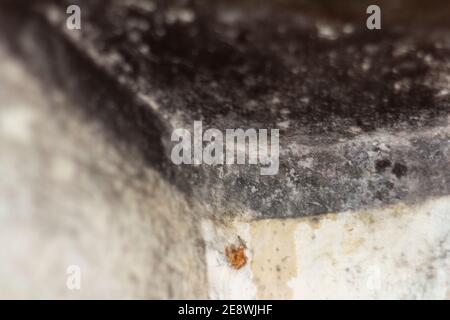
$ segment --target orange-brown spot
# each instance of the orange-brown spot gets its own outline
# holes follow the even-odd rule
[[[225,254],[230,265],[232,267],[237,270],[243,267],[247,262],[247,258],[245,254],[245,245],[239,245],[239,247],[232,245],[225,248]]]

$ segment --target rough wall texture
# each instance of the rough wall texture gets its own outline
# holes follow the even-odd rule
[[[21,67],[2,50],[0,54],[0,232],[0,297],[67,298],[426,298],[448,298],[449,251],[450,137],[450,50],[448,2],[435,0],[422,5],[420,1],[384,1],[383,30],[368,33],[363,20],[366,2],[350,1],[338,6],[332,2],[290,1],[263,2],[255,10],[254,1],[146,1],[132,0],[76,1],[83,9],[83,30],[70,32],[65,26],[67,0],[36,1],[4,0],[0,2],[0,42],[21,59]],[[259,168],[244,166],[174,166],[170,160],[170,134],[175,127],[191,128],[194,120],[203,120],[206,128],[281,128],[280,173],[275,176],[259,176]],[[75,264],[82,268],[82,291],[69,291],[66,286],[66,267]],[[246,263],[240,270],[230,266],[225,250],[232,245],[245,247]]]
[[[398,204],[375,210],[333,213],[317,217],[257,220],[247,222],[238,220],[226,225],[215,225],[204,221],[202,230],[206,241],[206,252],[210,297],[222,299],[429,299],[450,299],[450,197],[431,199],[419,205]],[[243,242],[248,263],[239,270],[231,268],[222,252],[226,245]]]
[[[83,106],[123,139],[138,147],[152,165],[184,192],[217,207],[221,213],[224,207],[233,211],[250,209],[255,217],[289,217],[365,208],[403,201],[413,202],[450,193],[448,142],[450,27],[440,14],[447,6],[439,0],[422,12],[419,4],[409,5],[404,1],[398,2],[404,16],[415,20],[415,24],[406,23],[399,11],[387,4],[382,31],[368,31],[363,20],[366,8],[362,2],[350,1],[343,17],[334,5],[323,6],[338,12],[333,15],[314,5],[291,6],[290,2],[265,2],[256,8],[251,2],[201,1],[78,1],[83,11],[83,29],[72,31],[65,27],[67,1],[45,1],[25,6],[19,1],[5,1],[3,25],[16,51],[21,53],[34,69],[78,99],[83,91]],[[174,128],[192,128],[193,120],[204,120],[204,128],[281,128],[280,171],[276,176],[259,176],[259,168],[248,166],[222,166],[174,167],[170,161],[170,134]]]
[[[0,139],[0,298],[207,298],[203,244],[196,221],[202,210],[192,208],[181,195],[154,171],[145,167],[131,149],[125,153],[112,146],[101,126],[77,112],[61,95],[37,84],[38,80],[27,72],[0,47]],[[71,265],[78,265],[81,269],[81,290],[68,291],[66,268]]]

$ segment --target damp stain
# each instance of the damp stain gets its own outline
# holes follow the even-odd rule
[[[292,289],[288,285],[289,281],[297,275],[296,256],[296,251],[294,237],[297,224],[284,220],[259,220],[251,223],[252,255],[251,267],[252,271],[253,279],[257,289],[257,299],[292,299],[293,295]]]

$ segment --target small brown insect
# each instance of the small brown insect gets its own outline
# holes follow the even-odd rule
[[[237,270],[243,267],[247,262],[247,258],[245,254],[246,245],[241,242],[241,243],[237,248],[235,245],[231,245],[225,248],[225,254],[230,265],[232,267]]]

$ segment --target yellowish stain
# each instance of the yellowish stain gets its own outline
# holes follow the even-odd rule
[[[366,239],[360,238],[352,239],[352,238],[345,241],[342,244],[343,248],[343,252],[345,255],[349,255],[353,254],[364,244],[365,240]]]
[[[259,220],[251,223],[251,236],[253,245],[251,266],[254,282],[257,288],[257,299],[292,299],[293,295],[292,289],[288,286],[288,282],[297,275],[295,241],[294,236],[297,225],[294,221],[284,220]]]

